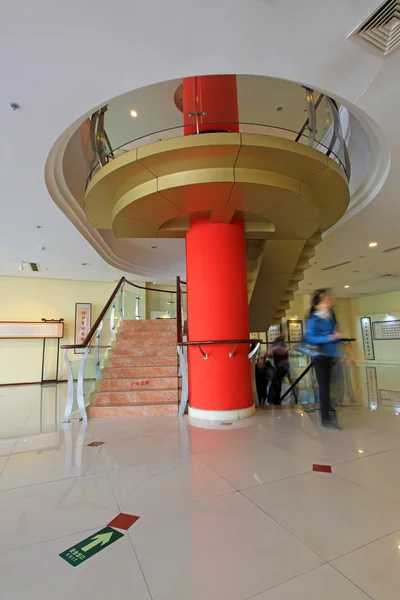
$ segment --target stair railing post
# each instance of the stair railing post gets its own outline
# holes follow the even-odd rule
[[[90,346],[87,346],[82,356],[80,363],[78,376],[77,389],[77,399],[78,407],[83,423],[88,421],[85,405],[84,392],[84,375],[85,363],[90,350]]]
[[[179,345],[177,347],[179,357],[180,357],[178,377],[182,377],[182,384],[181,399],[178,416],[183,417],[185,413],[188,402],[189,393],[188,386],[188,375],[186,351],[186,347]]]
[[[115,341],[116,339],[115,326],[115,314],[116,298],[114,298],[112,305],[110,319],[110,323],[111,337],[112,341]]]
[[[122,321],[124,320],[124,283],[123,283],[120,290],[119,297],[119,320]]]
[[[101,332],[103,327],[104,321],[102,320],[96,332],[96,337],[94,353],[95,359],[96,380],[101,380],[102,378],[100,366],[100,356],[99,347]]]
[[[68,349],[64,349],[64,361],[67,367],[68,388],[67,389],[67,400],[64,413],[63,423],[69,423],[72,412],[73,407],[74,393],[74,385],[71,362],[68,357]]]

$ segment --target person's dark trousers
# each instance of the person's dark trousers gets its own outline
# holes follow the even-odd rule
[[[267,385],[266,381],[264,382],[256,382],[256,384],[257,394],[260,406],[264,405],[266,400],[267,394]]]
[[[331,408],[330,401],[330,383],[331,375],[334,359],[330,357],[319,357],[314,359],[314,366],[319,390],[320,408],[322,421],[330,421],[330,416],[329,412]]]

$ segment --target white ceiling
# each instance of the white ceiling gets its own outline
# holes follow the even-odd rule
[[[19,275],[19,260],[39,261],[43,270],[39,277],[75,278],[99,280],[117,280],[121,272],[105,263],[56,206],[48,193],[44,179],[46,159],[55,141],[75,120],[109,99],[139,87],[194,74],[243,73],[276,77],[306,83],[353,104],[372,118],[383,131],[391,152],[392,167],[385,185],[376,198],[356,215],[327,236],[317,251],[316,264],[309,270],[301,289],[327,284],[347,293],[343,286],[348,283],[353,294],[400,288],[400,278],[379,278],[386,271],[400,273],[400,253],[382,254],[382,249],[400,244],[398,240],[400,171],[396,166],[400,157],[400,121],[397,116],[400,97],[400,51],[384,58],[347,37],[377,4],[376,0],[337,0],[333,4],[314,0],[203,0],[200,7],[198,0],[156,0],[140,3],[123,0],[108,2],[97,0],[58,2],[47,0],[20,0],[5,7],[0,21],[1,81],[0,98],[1,162],[0,274]],[[325,272],[320,268],[348,260],[353,261],[349,266]],[[376,250],[368,249],[367,244],[373,238],[381,243]],[[18,102],[22,109],[13,113],[9,102]]]

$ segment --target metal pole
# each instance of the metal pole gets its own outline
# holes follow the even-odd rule
[[[94,353],[95,357],[95,361],[96,379],[101,381],[102,377],[100,367],[100,356],[99,347],[101,332],[103,327],[104,321],[102,320],[96,332],[96,337]]]
[[[74,386],[71,362],[68,357],[68,349],[65,349],[64,354],[64,361],[67,367],[68,381],[67,401],[66,403],[63,420],[63,423],[69,423],[72,412],[73,407],[74,391]]]
[[[84,373],[85,363],[90,349],[89,345],[85,350],[84,354],[83,354],[80,362],[78,378],[77,387],[77,400],[78,406],[83,422],[87,422],[87,417],[85,405],[84,394]]]

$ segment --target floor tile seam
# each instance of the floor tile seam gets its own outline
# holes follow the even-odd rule
[[[400,446],[394,446],[394,447],[384,450],[382,450],[368,454],[343,461],[336,462],[332,462],[331,465],[332,467],[353,462],[360,461],[373,457],[378,455],[387,453],[397,449],[400,449]]]
[[[347,580],[358,589],[367,597],[371,599],[372,600],[377,600],[377,599],[370,595],[349,577],[338,569],[331,563],[328,563],[336,572]]]
[[[6,460],[3,466],[0,471],[0,479],[2,474],[3,473],[6,466],[9,460],[10,456],[10,455],[6,457],[5,456]],[[3,458],[5,457],[0,457]]]
[[[243,492],[259,487],[282,481],[303,475],[307,473],[311,473],[313,472],[312,465],[311,465],[310,469],[304,471],[300,473],[297,473],[280,478],[275,479],[265,482],[244,488],[237,489],[239,490],[237,491]]]
[[[67,451],[67,446],[62,446],[64,447],[55,447],[43,449],[35,449],[18,452],[13,453],[15,452],[12,451],[9,456],[14,457],[26,455],[33,453],[37,453],[54,451],[55,450],[59,452],[66,451]],[[71,449],[74,450],[78,448],[83,448],[87,446],[89,444],[84,443],[77,445],[73,445]],[[17,440],[16,445],[18,442]]]
[[[353,481],[336,473],[332,472],[332,475],[334,475],[339,478],[358,487],[363,490],[368,492],[378,497],[379,498],[384,499],[394,504],[395,505],[400,505],[400,501],[397,501],[377,492],[366,487],[365,487],[359,483]]]
[[[244,442],[242,443],[225,446],[218,448],[204,450],[200,452],[194,452],[192,449],[191,451],[194,455],[198,456],[202,454],[205,454],[213,452],[218,452],[221,450],[228,450],[233,448],[237,448],[248,445],[249,445],[255,442]],[[233,431],[235,430],[230,430]]]
[[[377,538],[351,550],[339,556],[332,558],[327,561],[331,566],[335,566],[332,563],[349,555],[365,548],[374,544],[375,543],[385,539],[395,534],[400,534],[400,529],[395,529],[395,530],[378,537]]]
[[[39,486],[43,486],[64,481],[72,481],[85,478],[104,473],[105,475],[106,473],[105,469],[92,473],[88,473],[80,475],[71,476],[59,479],[56,479],[48,481],[35,483],[30,484],[18,487],[14,487],[5,489],[0,489],[0,499],[2,494],[7,492],[16,491]]]
[[[194,455],[197,456],[204,454],[215,452],[219,452],[220,450],[224,450],[228,451],[234,448],[238,448],[246,446],[254,445],[257,443],[269,443],[269,441],[262,439],[258,439],[256,440],[255,440],[244,442],[237,444],[226,446],[221,447],[223,448],[218,448],[210,449],[199,452],[193,452]],[[232,430],[230,431],[234,431],[236,430]],[[275,439],[277,438],[272,438]]]
[[[292,577],[290,577],[286,580],[282,582],[273,585],[261,591],[256,593],[256,594],[245,598],[245,600],[257,600],[257,596],[258,597],[268,591],[270,591],[283,585],[284,585],[289,582],[295,580],[324,566],[330,563],[326,563],[322,565],[318,565],[299,574]]]
[[[153,600],[153,597],[151,593],[145,576],[141,565],[134,547],[128,530],[124,533],[124,537],[127,537],[130,545],[135,556],[143,579],[149,594],[150,598]],[[123,513],[119,502],[111,482],[107,472],[106,471],[106,476],[112,494],[114,498],[119,511],[119,513]]]
[[[163,462],[158,457],[157,459],[144,462],[137,465],[125,465],[121,467],[115,467],[109,468],[105,467],[104,470],[105,472],[109,472],[122,469],[125,468],[132,468],[149,465],[159,462]],[[192,455],[195,456],[189,450],[185,448],[184,450],[187,454],[188,456]],[[185,458],[184,454],[179,456],[174,458]],[[106,460],[101,458],[102,462]],[[172,460],[174,459],[169,459]]]
[[[195,455],[201,463],[207,467],[219,477],[226,483],[232,487],[235,491],[240,493],[240,491],[234,484],[230,482],[224,477],[220,474],[212,467],[199,458],[199,456],[197,455]]]
[[[68,537],[79,534],[85,534],[88,532],[94,531],[97,529],[104,527],[104,523],[88,528],[75,530],[71,532],[65,534],[31,543],[13,548],[5,549],[7,550],[0,550],[0,556],[7,553],[16,552],[24,549],[59,540]]]
[[[228,484],[233,489],[227,492],[220,493],[215,495],[209,495],[205,497],[187,502],[179,503],[174,506],[183,507],[192,505],[206,500],[210,500],[233,494],[239,491],[231,484],[222,477],[212,469],[209,467],[210,470]],[[136,468],[134,467],[123,467],[121,468],[114,469],[108,472],[111,473],[126,468]],[[202,462],[202,461],[198,461],[204,466],[208,467],[209,466]],[[168,471],[163,471],[163,474],[168,472],[173,469],[168,469]],[[144,480],[147,482],[149,479]],[[197,458],[194,455],[193,458]],[[180,460],[178,459],[172,459],[175,460]],[[110,485],[112,486],[111,480]],[[113,490],[114,493],[114,487]]]
[[[129,539],[130,544],[132,548],[132,550],[135,556],[144,581],[150,597],[153,600],[153,596],[150,590],[150,588],[144,573],[139,557],[132,541],[131,534],[130,536],[129,531],[126,534]]]
[[[159,433],[161,432],[143,434],[126,437],[119,438],[116,440],[107,440],[103,443],[112,444],[116,444],[126,442],[130,440],[134,440],[142,438],[149,438],[157,436],[171,435],[175,435],[178,433],[174,431],[175,432],[167,432]],[[96,433],[93,441],[97,441],[96,438],[102,437],[100,432],[98,436]],[[90,431],[91,435],[95,435]]]
[[[245,498],[270,518],[280,527],[284,530],[291,536],[298,541],[301,545],[305,547],[323,562],[323,564],[328,564],[328,561],[317,552],[309,546],[275,518],[271,515],[264,509],[259,506],[252,500],[243,494],[239,491],[242,495]],[[321,564],[317,566],[322,566]]]

